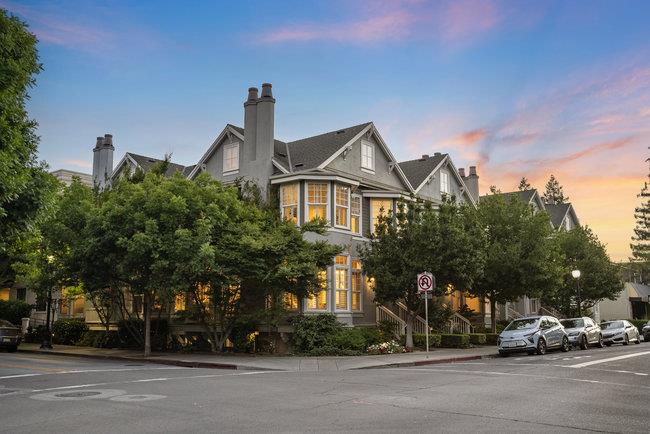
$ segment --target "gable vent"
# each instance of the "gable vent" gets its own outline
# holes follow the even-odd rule
[[[148,161],[149,162],[154,163],[157,161],[154,159],[149,158]]]
[[[338,135],[339,134],[345,133],[346,130],[339,130],[334,133]]]
[[[303,163],[298,163],[293,165],[295,166],[293,167],[301,167],[305,164]]]

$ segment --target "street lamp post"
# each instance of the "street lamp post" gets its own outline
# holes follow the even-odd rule
[[[572,276],[576,281],[577,289],[577,296],[578,312],[578,316],[581,317],[582,316],[581,305],[580,283],[580,281],[581,271],[577,269],[571,272]]]
[[[46,334],[40,347],[42,349],[52,349],[52,343],[51,320],[52,296],[52,285],[49,285],[48,290],[47,300],[46,315]],[[48,254],[47,259],[48,264],[52,264],[54,257]]]

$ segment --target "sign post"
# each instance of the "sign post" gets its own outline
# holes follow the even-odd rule
[[[424,272],[417,275],[418,292],[422,294],[425,306],[426,336],[426,352],[429,353],[429,333],[428,310],[428,300],[429,292],[431,292],[435,286],[435,279],[431,273],[427,272]]]

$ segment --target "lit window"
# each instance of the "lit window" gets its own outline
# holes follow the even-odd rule
[[[318,276],[320,280],[322,289],[317,294],[309,296],[307,305],[308,309],[317,310],[327,310],[327,274],[325,270],[320,271]]]
[[[175,311],[184,311],[186,308],[186,293],[180,293],[182,294],[177,294],[175,298],[175,302],[174,307],[175,307]]]
[[[10,289],[8,288],[1,288],[0,291],[0,300],[4,301],[8,301],[10,297]]]
[[[379,221],[379,217],[382,215],[387,216],[392,210],[392,199],[371,199],[371,225],[372,229],[376,234],[376,226]]]
[[[298,299],[296,295],[294,294],[288,293],[284,293],[283,296],[283,300],[284,308],[287,310],[297,310],[298,308]]]
[[[336,256],[335,265],[336,309],[347,310],[348,308],[348,294],[349,290],[348,281],[348,273],[347,256]]]
[[[223,173],[239,170],[239,143],[232,143],[224,146],[223,163]]]
[[[350,189],[348,186],[336,185],[335,192],[335,200],[336,204],[335,215],[335,225],[338,226],[347,228],[349,227],[348,222],[349,220],[348,215],[349,211],[350,195]]]
[[[371,142],[363,141],[361,143],[361,167],[365,169],[374,171],[375,166],[374,163],[374,146]]]
[[[351,212],[350,210],[351,217],[351,231],[356,234],[361,234],[361,196],[351,196]]]
[[[328,183],[308,183],[307,188],[307,212],[308,222],[317,218],[327,219],[327,197]]]
[[[449,175],[446,171],[441,171],[440,174],[440,192],[445,194],[449,194],[450,193],[449,184]]]
[[[361,295],[363,282],[362,278],[361,261],[357,259],[351,261],[352,269],[352,281],[351,306],[353,311],[360,311],[361,307]]]
[[[80,315],[84,313],[85,309],[85,299],[83,296],[79,296],[74,299],[72,309],[72,314],[75,315]]]
[[[281,185],[281,211],[283,219],[292,221],[297,224],[298,222],[298,213],[299,191],[299,184],[297,183],[286,185]]]

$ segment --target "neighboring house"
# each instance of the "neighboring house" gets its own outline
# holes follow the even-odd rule
[[[557,230],[570,230],[580,226],[577,216],[571,203],[565,203],[561,204],[545,204],[545,210],[549,215],[554,228]]]
[[[71,184],[74,178],[78,178],[82,184],[91,187],[93,186],[93,182],[92,175],[90,174],[75,171],[64,169],[61,169],[50,172],[53,176],[67,186]]]
[[[444,195],[455,196],[459,201],[475,205],[478,199],[478,176],[473,166],[468,176],[456,169],[448,154],[425,155],[415,160],[398,162],[373,123],[368,122],[293,141],[278,141],[274,134],[275,102],[270,84],[263,84],[260,97],[257,88],[250,88],[244,106],[244,129],[228,123],[194,166],[169,165],[168,173],[181,172],[191,180],[203,171],[229,185],[239,179],[254,181],[267,197],[273,192],[279,196],[281,216],[300,225],[317,217],[327,218],[329,225],[326,235],[310,233],[305,235],[309,240],[325,239],[332,243],[344,246],[344,252],[334,259],[334,265],[323,271],[327,283],[320,294],[304,300],[287,300],[288,307],[309,313],[333,312],[340,321],[350,325],[376,324],[379,315],[400,321],[397,307],[390,313],[385,306],[375,307],[371,282],[366,281],[358,254],[358,247],[369,240],[379,215],[396,210],[397,200],[418,196],[434,203],[441,203]],[[94,151],[94,179],[112,180],[138,167],[145,171],[160,160],[128,153],[112,171],[113,146],[112,136],[106,135],[110,140],[98,138]]]
[[[626,282],[623,289],[619,294],[616,300],[612,300],[606,299],[599,302],[598,306],[601,320],[630,319],[650,319],[650,286],[639,283]]]

